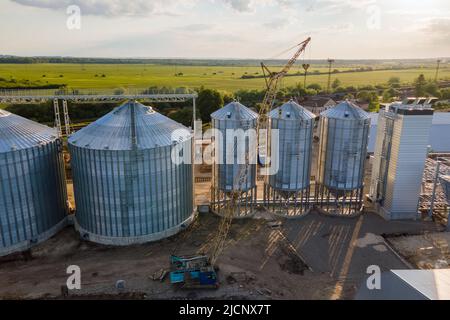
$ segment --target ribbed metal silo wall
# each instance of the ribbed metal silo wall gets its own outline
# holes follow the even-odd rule
[[[60,140],[34,147],[0,154],[0,256],[14,252],[27,249],[31,246],[47,239],[65,226],[67,217],[67,195],[63,160]]]
[[[241,129],[245,132],[250,129],[256,129],[256,120],[244,120],[240,121],[234,120],[226,120],[212,119],[213,128],[221,132],[220,141],[215,141],[216,147],[216,152],[219,153],[220,163],[215,165],[215,169],[214,171],[216,176],[214,180],[216,181],[218,189],[226,192],[234,190],[236,186],[234,184],[239,173],[242,164],[237,163],[237,156],[238,158],[237,149],[238,151],[236,140],[234,143],[234,164],[227,164],[226,146],[231,136],[227,136],[227,130],[237,130]],[[256,172],[257,168],[256,163],[251,163],[249,167],[247,179],[245,185],[241,186],[241,191],[248,191],[256,186]],[[248,136],[246,140],[245,152],[250,155],[251,151],[256,156],[256,143],[254,151],[249,149],[252,144],[248,142]]]
[[[279,161],[278,170],[276,174],[269,176],[269,183],[274,189],[288,191],[298,191],[307,187],[310,185],[310,178],[313,130],[312,132],[314,120],[290,120],[271,118],[271,129],[279,129],[279,139],[278,143],[279,153]]]
[[[331,190],[336,190],[341,191],[358,189],[362,187],[364,179],[364,163],[367,151],[367,147],[370,124],[370,119],[356,120],[352,119],[348,120],[322,117],[320,121],[321,135],[319,154],[319,172],[318,181]]]
[[[101,243],[122,245],[157,240],[171,235],[179,231],[180,226],[192,220],[193,209],[192,164],[174,164],[171,159],[171,146],[159,147],[151,149],[130,151],[95,150],[69,145],[72,159],[72,166],[76,207],[76,219],[82,233],[87,231],[90,240]],[[190,147],[191,140],[185,142],[186,148]]]

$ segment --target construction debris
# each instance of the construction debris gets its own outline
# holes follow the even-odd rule
[[[422,183],[421,189],[421,193],[419,201],[419,210],[425,218],[429,214],[431,206],[433,206],[433,211],[432,218],[436,221],[445,225],[447,225],[448,214],[450,207],[447,198],[446,191],[443,180],[440,178],[450,175],[450,157],[436,156],[435,159],[429,157],[426,160]],[[440,163],[439,168],[439,173],[437,180],[436,178],[437,159]],[[436,183],[436,187],[434,187],[435,181]],[[433,190],[434,192],[434,198],[433,195]]]
[[[412,266],[421,269],[434,269],[447,268],[450,264],[450,252],[449,248],[450,242],[450,233],[446,232],[440,232],[436,233],[427,233],[420,235],[412,235],[410,236],[406,235],[388,238],[389,242],[401,256],[405,258]]]
[[[154,272],[151,278],[154,281],[158,281],[163,282],[168,272],[167,270],[163,269],[159,269],[158,271]]]

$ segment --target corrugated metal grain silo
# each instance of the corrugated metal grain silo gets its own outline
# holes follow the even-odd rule
[[[370,125],[370,119],[367,113],[350,101],[344,101],[332,108],[325,111],[320,114],[320,137],[317,180],[318,184],[319,198],[321,199],[323,207],[331,206],[329,209],[338,213],[351,213],[361,206],[364,177],[365,160],[367,153],[367,148]],[[343,208],[350,208],[347,210]]]
[[[273,110],[269,114],[270,126],[271,130],[278,130],[278,141],[271,141],[271,150],[275,153],[273,144],[277,142],[278,152],[278,169],[276,174],[269,176],[267,194],[269,207],[281,214],[291,216],[305,213],[309,207],[309,191],[311,172],[311,163],[313,136],[313,131],[315,115],[295,102],[290,101]],[[276,159],[273,155],[271,159]]]
[[[57,136],[56,130],[0,109],[0,256],[27,249],[34,245],[51,237],[66,224],[67,212],[67,197],[61,141]]]
[[[214,138],[216,157],[216,162],[213,167],[213,202],[219,203],[224,202],[231,192],[236,191],[242,192],[240,202],[242,206],[242,210],[236,215],[246,215],[252,210],[256,197],[256,173],[257,167],[256,163],[257,149],[257,145],[256,130],[258,118],[258,114],[236,101],[228,104],[222,108],[211,114],[212,126],[218,133]],[[247,179],[242,183],[238,182],[239,172],[247,167]],[[220,205],[215,212],[220,214]]]
[[[240,165],[237,160],[238,152],[237,139],[234,141],[228,141],[234,138],[231,134],[227,134],[227,129],[229,133],[234,130],[237,138],[241,138],[239,130],[247,131],[248,130],[256,129],[258,114],[254,112],[238,102],[232,102],[222,108],[211,114],[212,124],[213,128],[221,131],[221,141],[216,141],[216,146],[220,154],[221,162],[218,166],[217,170],[218,180],[218,188],[225,191],[231,191],[237,188],[234,184],[235,178],[238,174]],[[240,187],[241,191],[246,191],[256,186],[256,163],[249,166],[251,166],[246,184]],[[231,164],[227,162],[227,155],[225,149],[230,142],[233,146],[234,156],[234,160]],[[250,144],[246,144],[245,149],[246,153],[255,155],[256,151],[256,145],[254,150],[250,150]]]
[[[157,240],[174,234],[189,223],[193,217],[193,177],[191,157],[192,139],[191,131],[174,121],[137,102],[130,101],[121,105],[106,115],[69,137],[69,149],[71,157],[76,207],[76,226],[82,236],[94,242],[116,245],[124,245]],[[183,163],[178,163],[172,159],[173,148],[181,148],[176,153],[189,159]]]
[[[269,185],[275,189],[286,191],[297,191],[305,188],[310,185],[310,175],[313,128],[315,115],[293,101],[291,101],[271,111],[269,115],[271,129],[277,129],[279,133],[279,164],[279,168],[277,173],[269,177]]]

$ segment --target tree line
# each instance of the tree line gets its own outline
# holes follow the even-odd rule
[[[240,89],[233,93],[202,87],[196,90],[198,94],[197,102],[198,117],[204,123],[210,123],[210,114],[233,100],[237,100],[248,107],[258,111],[266,90],[250,90]],[[390,102],[401,96],[401,83],[399,77],[391,77],[386,84],[373,86],[369,85],[356,87],[352,86],[343,86],[338,77],[333,81],[331,87],[333,93],[341,94],[342,98],[356,99],[360,102],[368,104],[368,112],[378,112],[381,102]],[[118,104],[112,103],[88,103],[76,104],[70,103],[69,114],[72,122],[76,123],[95,120],[113,109]],[[43,123],[52,124],[54,120],[53,106],[51,102],[37,105],[9,105],[5,108],[12,112],[33,120]],[[153,103],[152,106],[161,113],[186,126],[192,126],[192,101],[176,103]],[[278,104],[292,98],[301,101],[307,97],[325,93],[321,85],[316,83],[309,84],[305,88],[302,83],[281,88],[277,94]],[[433,81],[427,79],[420,74],[413,84],[415,96],[433,96],[444,99],[450,99],[450,88],[439,89],[438,85]],[[181,93],[188,92],[187,88],[150,87],[142,92],[147,93],[164,92],[171,93]],[[123,92],[116,92],[120,95]]]

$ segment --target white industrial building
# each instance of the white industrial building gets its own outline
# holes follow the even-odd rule
[[[391,105],[385,110],[381,110],[378,117],[377,134],[375,146],[369,197],[375,202],[379,213],[387,219],[415,219],[418,215],[418,202],[429,140],[430,130],[432,124],[433,112],[429,104],[409,104],[397,103]]]
[[[450,112],[435,112],[433,115],[432,124],[429,137],[428,144],[430,147],[432,152],[443,153],[450,153]],[[368,152],[373,154],[375,147],[376,137],[379,115],[378,113],[368,113],[371,119],[370,136],[369,135]]]

